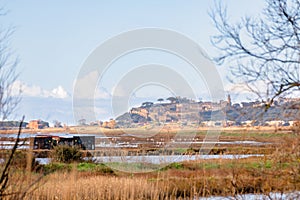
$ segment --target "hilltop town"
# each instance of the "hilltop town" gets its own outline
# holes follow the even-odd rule
[[[123,127],[131,127],[148,124],[157,125],[161,125],[161,123],[178,123],[183,126],[187,125],[208,126],[224,126],[222,127],[231,126],[292,126],[294,122],[298,120],[300,116],[299,110],[300,106],[299,99],[293,98],[282,98],[274,102],[270,108],[266,109],[266,103],[258,101],[250,102],[232,103],[230,95],[229,94],[227,100],[222,100],[218,102],[202,101],[197,101],[190,99],[179,97],[168,97],[165,102],[164,99],[157,99],[158,103],[148,102],[144,102],[141,106],[132,108],[130,111],[116,118],[117,125]]]

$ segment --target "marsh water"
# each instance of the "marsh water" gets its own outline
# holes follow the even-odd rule
[[[243,154],[233,155],[235,154],[227,155],[159,155],[121,155],[123,156],[115,155],[105,155],[99,156],[95,155],[93,158],[94,161],[98,163],[124,162],[127,163],[146,163],[157,164],[177,162],[190,161],[209,159],[238,159],[251,157],[264,156],[261,154]],[[135,141],[123,141],[118,137],[111,137],[95,135],[96,141],[95,145],[96,149],[113,149],[118,150],[123,148],[130,149],[138,148],[140,144],[141,145],[148,144],[152,144],[156,147],[161,147],[167,144],[163,141],[157,141],[145,140],[143,143]],[[175,140],[170,142],[175,145],[182,145],[186,146],[195,144],[198,145],[208,144],[211,145],[237,145],[258,146],[265,145],[268,143],[261,142],[244,140],[228,141],[216,141],[218,142],[200,141]],[[3,140],[0,140],[0,149],[11,149],[14,144],[14,140],[17,136],[17,134],[11,134],[7,135],[1,134],[0,136]],[[23,140],[19,142],[18,149],[27,149],[29,146],[28,138],[33,137],[38,134],[22,133],[20,137]],[[50,158],[37,158],[37,161],[42,164],[50,163]],[[59,132],[54,134],[60,134]]]

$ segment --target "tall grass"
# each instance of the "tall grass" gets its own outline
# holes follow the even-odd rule
[[[140,199],[165,199],[167,195],[165,193],[167,185],[158,184],[158,181],[150,181],[145,177],[133,178],[135,177],[127,177],[105,176],[97,176],[81,177],[75,172],[70,173],[57,173],[52,175],[48,177],[47,183],[39,188],[33,193],[26,198],[29,199],[96,199],[106,199],[111,200],[118,199],[122,200],[133,199],[131,200]]]

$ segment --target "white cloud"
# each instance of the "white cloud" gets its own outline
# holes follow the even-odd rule
[[[22,96],[37,97],[43,97],[48,98],[46,97],[61,98],[65,98],[69,97],[69,95],[62,86],[59,85],[59,86],[55,88],[50,91],[42,88],[42,87],[35,85],[30,85],[17,80],[12,85],[12,94],[15,95],[19,94],[20,89],[22,93],[21,94]]]
[[[69,96],[67,92],[65,91],[63,87],[59,85],[58,87],[53,89],[50,94],[52,97],[59,98],[67,98]]]

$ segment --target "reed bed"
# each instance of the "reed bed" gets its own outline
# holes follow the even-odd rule
[[[160,184],[156,181],[149,181],[146,177],[133,178],[128,177],[104,176],[99,176],[79,177],[77,173],[66,173],[64,174],[58,173],[49,176],[47,182],[32,193],[28,195],[26,199],[95,199],[122,200],[133,199],[131,200],[140,199],[165,199],[168,197],[165,193],[168,189],[166,184],[164,185]]]

